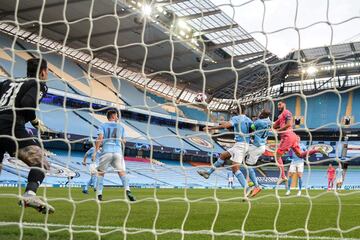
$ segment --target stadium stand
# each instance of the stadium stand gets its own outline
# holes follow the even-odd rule
[[[182,136],[178,136],[176,135],[168,129],[168,127],[158,125],[150,124],[150,125],[146,122],[141,122],[127,119],[125,122],[134,128],[142,132],[147,139],[149,144],[174,148],[177,148],[189,150],[198,150],[198,149],[192,146],[182,139]]]
[[[179,112],[179,116],[181,117],[185,117],[196,120],[205,122],[210,120],[207,115],[204,111],[194,107],[189,106],[179,105],[177,111]],[[167,100],[165,98],[149,92],[146,92],[147,96],[151,97],[154,101],[160,104],[163,104],[163,106],[171,106],[172,104]],[[166,109],[168,112],[174,116],[176,116],[176,114],[175,110],[170,109]]]
[[[140,187],[153,187],[158,186],[167,188],[170,187],[206,187],[225,186],[226,184],[225,178],[226,174],[226,170],[222,169],[217,172],[212,178],[206,181],[196,173],[196,169],[187,163],[180,164],[179,162],[171,161],[164,161],[161,165],[152,163],[147,159],[132,158],[126,157],[126,162],[128,174],[132,185]],[[68,151],[60,150],[55,150],[51,153],[53,154],[49,159],[52,165],[55,166],[54,164],[63,169],[69,169],[75,173],[74,178],[70,180],[70,185],[84,185],[88,181],[89,175],[87,168],[82,165],[84,152],[72,151],[70,154]],[[0,176],[0,180],[1,184],[15,184],[26,181],[27,171],[23,169],[20,172],[10,165],[6,165],[5,171]],[[58,174],[55,172],[45,179],[45,183],[53,185],[64,185],[69,179]],[[110,172],[106,174],[104,184],[108,186],[118,186],[120,182],[116,173],[110,171]]]
[[[204,132],[195,132],[190,130],[184,129],[180,129],[179,127],[178,131],[180,136],[183,136],[185,141],[186,141],[193,146],[201,150],[201,151],[208,152],[214,151],[215,152],[220,153],[224,151],[222,147],[217,144],[211,137]],[[169,128],[170,130],[176,134],[176,129],[174,128]]]
[[[329,93],[322,93],[322,94],[307,98],[307,112],[312,114],[307,114],[307,126],[311,129],[317,128],[321,127],[322,130],[326,129],[330,130],[334,130],[338,128],[337,122],[342,123],[342,118],[348,115],[353,117],[353,123],[355,120],[360,118],[360,112],[352,110],[355,109],[359,109],[359,98],[360,90],[354,90],[352,91],[340,94],[341,100],[341,104],[340,108],[339,119],[337,119],[338,113],[338,109],[340,100],[339,95],[331,92]],[[305,104],[301,97],[288,97],[285,101],[289,110],[294,113],[293,114],[296,118],[296,112],[300,112],[300,116],[304,117],[305,109]],[[297,98],[301,99],[300,100],[300,110],[297,109]],[[357,124],[353,124],[349,126],[352,128],[359,128],[360,126]],[[350,94],[353,96],[350,102],[349,99]],[[301,124],[301,127],[304,127],[304,124]]]
[[[308,112],[310,112],[313,114],[308,114],[307,118],[308,126],[311,128],[316,128],[320,127],[329,128],[336,128],[337,116],[337,111],[339,104],[339,99],[337,95],[333,93],[325,93],[316,97],[308,98]]]
[[[177,116],[177,112],[178,113],[180,117],[185,117],[184,113],[178,108],[172,105],[174,104],[163,97],[152,93],[148,91],[147,90],[146,95],[149,97],[159,104],[161,104],[161,108],[162,108],[167,111],[170,115],[175,116]],[[145,92],[142,93],[145,94]]]
[[[205,112],[196,108],[179,105],[179,109],[182,110],[182,111],[186,117],[200,121],[204,121],[206,122],[210,120]]]
[[[49,76],[48,87],[68,93],[78,94],[86,96],[90,96],[98,99],[102,99],[119,104],[125,104],[132,107],[148,110],[147,105],[153,113],[154,112],[176,116],[177,111],[179,116],[202,121],[208,121],[206,113],[198,109],[185,106],[182,106],[177,109],[164,98],[148,92],[145,98],[143,92],[125,80],[93,73],[90,76],[86,73],[87,69],[84,69],[79,65],[68,58],[51,52],[48,52],[42,55],[48,61],[49,71]],[[15,45],[15,56],[13,77],[24,77],[26,74],[26,60],[31,57],[36,55],[36,46],[22,40],[18,39]],[[11,56],[12,54],[10,50],[2,50],[0,53],[0,66],[10,77],[12,67]],[[0,34],[0,45],[2,49],[11,49],[12,45],[12,40],[7,36]],[[100,82],[98,78],[102,78]]]
[[[63,132],[67,134],[75,134],[85,136],[96,136],[97,129],[82,118],[76,114],[77,110],[68,108],[66,110],[61,107],[42,103],[40,106],[41,111],[39,111],[38,115],[41,120],[52,130],[56,132]]]
[[[119,91],[121,96],[121,97],[127,104],[128,105],[133,107],[140,108],[160,113],[167,114],[167,112],[160,107],[159,106],[155,101],[148,97],[144,97],[143,93],[140,91],[134,86],[128,82],[124,80],[115,78],[112,78],[113,86],[114,84],[115,88],[121,90]]]
[[[130,158],[126,156],[126,164],[130,180],[134,185],[154,187],[154,186],[171,187],[183,187],[187,186],[194,187],[205,187],[226,186],[226,170],[222,169],[217,172],[214,177],[208,180],[205,180],[196,173],[196,169],[186,162],[181,166],[179,162],[171,161],[164,161],[164,164],[160,165],[152,163],[151,164],[149,159]],[[81,162],[83,158],[83,152],[72,152],[69,158],[68,152],[55,150],[56,157],[52,157],[51,161],[66,163],[70,168],[80,172],[82,178],[73,180],[81,184],[85,184],[88,177],[88,174],[86,168],[82,167]],[[119,185],[118,177],[114,173],[110,173],[105,176],[106,185]]]
[[[6,75],[11,76],[11,75],[16,78],[20,78],[26,76],[26,60],[32,57],[26,50],[22,49],[22,47],[15,43],[15,49],[14,53],[15,55],[15,61],[16,62],[12,63],[11,58],[12,53],[8,50],[0,51],[0,65],[6,73]],[[69,86],[64,80],[59,78],[53,70],[53,69],[50,65],[50,70],[48,74],[49,75],[48,84],[47,82],[48,87],[63,91],[69,93],[79,93],[79,91],[74,91],[74,88]],[[12,41],[4,35],[0,34],[0,42],[1,48],[11,48]],[[13,75],[11,74],[12,64],[13,66]]]
[[[89,86],[89,82],[85,75],[84,76],[84,71],[76,64],[70,59],[66,57],[50,51],[45,51],[45,52],[42,56],[51,64],[49,68],[53,68],[54,72],[55,70],[61,74],[65,74],[59,76],[64,76],[71,77],[67,79],[65,78],[63,79],[69,81],[69,83],[76,84],[76,82],[80,82],[85,85]],[[36,46],[25,41],[21,40],[17,40],[19,45],[20,44],[30,53],[31,53],[36,56],[37,49]]]
[[[212,177],[206,180],[200,177],[196,172],[198,168],[194,167],[188,163],[180,163],[175,161],[161,160],[163,165],[151,164],[149,159],[130,158],[126,157],[126,163],[131,185],[139,187],[163,187],[167,188],[180,187],[227,187],[227,182],[226,177],[227,169],[218,169]],[[89,174],[87,168],[83,167],[81,163],[83,158],[84,152],[74,151],[69,152],[64,150],[52,150],[54,155],[50,157],[50,162],[66,168],[70,169],[76,173],[75,177],[71,179],[70,184],[77,186],[86,184],[89,178]],[[25,171],[19,171],[9,166],[5,166],[5,168],[0,176],[0,183],[9,186],[21,183],[25,183],[27,174]],[[312,169],[311,174],[305,170],[304,177],[307,186],[321,186],[326,185],[326,169]],[[45,183],[56,186],[65,184],[69,179],[56,175],[45,178]],[[110,171],[105,177],[105,185],[110,186],[119,185],[120,183],[116,173]],[[347,179],[347,184],[352,185],[357,184],[358,171],[348,172]],[[238,186],[237,182],[234,186]]]

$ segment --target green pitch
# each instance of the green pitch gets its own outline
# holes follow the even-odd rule
[[[276,239],[277,235],[281,239],[306,239],[305,227],[309,230],[308,234],[309,239],[334,239],[349,238],[360,239],[360,192],[344,191],[337,196],[333,192],[315,191],[310,191],[311,199],[304,197],[284,197],[284,191],[279,191],[280,199],[276,198],[274,190],[263,191],[260,195],[249,202],[243,202],[240,196],[242,190],[148,189],[132,189],[138,200],[131,204],[124,200],[122,188],[105,188],[104,193],[105,201],[99,204],[95,201],[95,196],[93,192],[86,196],[77,188],[71,189],[47,189],[46,194],[50,202],[56,209],[55,214],[47,216],[39,213],[32,209],[23,209],[17,206],[17,199],[15,195],[20,191],[14,188],[0,188],[0,239],[24,239],[28,240],[49,239],[159,239],[232,239]],[[18,222],[23,222],[23,228],[19,227]],[[45,189],[41,189],[38,194],[43,194]],[[245,237],[241,238],[243,229]]]

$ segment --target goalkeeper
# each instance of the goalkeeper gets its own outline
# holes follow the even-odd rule
[[[12,157],[16,157],[31,167],[28,177],[28,181],[25,192],[21,199],[20,204],[25,207],[32,207],[43,213],[50,212],[54,212],[54,208],[44,202],[36,196],[37,189],[45,177],[45,172],[49,170],[50,166],[44,155],[44,152],[36,138],[30,135],[25,128],[25,124],[29,122],[42,133],[47,129],[40,120],[36,118],[36,110],[41,99],[47,92],[46,81],[48,77],[48,73],[47,62],[42,59],[32,58],[27,61],[27,78],[19,79],[12,79],[6,80],[0,83],[0,157],[7,151]]]

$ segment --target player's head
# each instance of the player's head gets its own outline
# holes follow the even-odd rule
[[[330,162],[329,167],[332,167],[332,164]]]
[[[115,109],[112,109],[108,110],[106,114],[108,121],[118,121],[119,119],[119,111]]]
[[[235,114],[238,115],[245,114],[246,110],[245,106],[243,105],[237,105],[236,109],[235,110]]]
[[[261,111],[259,115],[259,119],[264,119],[269,118],[270,114],[270,111],[265,109]]]
[[[286,108],[286,103],[282,101],[279,101],[277,105],[279,112],[283,112]]]
[[[27,77],[30,78],[34,78],[38,77],[41,80],[47,80],[48,76],[48,72],[47,61],[44,59],[34,58],[30,58],[32,59],[27,60]]]

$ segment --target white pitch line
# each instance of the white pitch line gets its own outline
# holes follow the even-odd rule
[[[94,229],[93,231],[95,234],[97,229],[102,230],[112,230],[123,231],[124,227],[110,226],[105,226],[83,225],[75,225],[57,224],[51,223],[43,224],[45,223],[12,222],[8,222],[0,221],[0,226],[13,226],[11,225],[19,226],[21,225],[25,228],[42,228],[45,230],[50,232],[54,230],[48,230],[49,227],[66,228],[74,232],[76,228],[83,229],[91,231],[90,229]],[[308,238],[305,236],[293,236],[279,233],[278,235],[272,234],[258,234],[249,232],[245,232],[245,236],[249,237],[260,238],[267,238],[272,239],[276,238],[283,239],[294,239],[327,240],[360,240],[360,238],[342,238],[322,236],[312,236]],[[205,234],[219,236],[243,236],[239,229],[238,233],[233,231],[220,233],[221,232],[214,232],[207,230],[190,231],[178,229],[155,229],[156,234],[175,233],[190,235],[193,234]],[[147,232],[154,233],[154,229],[138,228],[133,228],[129,227],[124,230],[127,231],[127,234],[134,234]],[[101,235],[105,235],[107,233],[100,233]],[[129,230],[134,232],[128,232]]]
[[[261,199],[254,198],[250,198],[251,204],[260,205],[279,205],[279,203],[274,202],[272,203],[261,201]],[[239,204],[239,202],[241,202],[245,204],[248,202],[246,201],[243,202],[241,198],[233,200],[223,199],[218,200],[219,203],[224,204]],[[197,203],[212,203],[216,205],[217,201],[201,200],[197,201],[189,200],[190,204]],[[187,201],[175,200],[163,201],[159,200],[160,204],[165,203],[187,203]],[[337,202],[335,203],[312,203],[312,205],[333,206],[335,206],[340,205]],[[307,206],[311,203],[300,203],[296,202],[292,203],[281,202],[281,205],[302,205]],[[341,206],[360,206],[360,203],[341,203]],[[147,200],[143,202],[156,202],[153,200]],[[296,198],[298,199],[309,200],[306,198]],[[293,198],[288,198],[291,199],[295,199]],[[284,200],[288,200],[286,199],[281,199]]]

